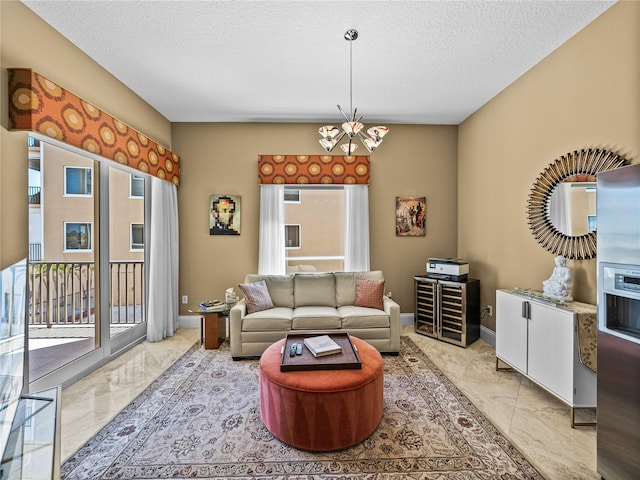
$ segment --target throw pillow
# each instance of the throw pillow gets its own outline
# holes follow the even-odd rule
[[[373,280],[357,279],[356,284],[356,298],[354,302],[354,306],[359,306],[384,310],[383,304],[384,284],[384,280]]]
[[[247,311],[248,313],[252,313],[272,308],[275,308],[271,298],[265,280],[259,282],[246,284],[240,284],[239,287],[243,293],[246,301]]]

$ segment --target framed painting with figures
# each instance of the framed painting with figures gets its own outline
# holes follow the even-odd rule
[[[395,211],[396,227],[396,236],[426,236],[425,222],[426,216],[426,197],[396,197],[396,207]]]
[[[209,200],[210,226],[210,235],[240,235],[240,224],[241,209],[240,196],[232,195],[211,195]]]

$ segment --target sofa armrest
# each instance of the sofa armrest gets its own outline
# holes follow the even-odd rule
[[[400,352],[400,335],[401,331],[400,314],[400,307],[396,302],[386,296],[383,296],[383,307],[385,312],[389,315],[390,325],[391,347],[392,351],[396,352]]]
[[[231,351],[232,357],[242,357],[242,341],[241,337],[242,327],[242,321],[246,314],[246,303],[245,299],[242,299],[231,309],[229,319],[229,334]]]

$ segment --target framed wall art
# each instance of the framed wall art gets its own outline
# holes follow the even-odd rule
[[[396,236],[426,236],[425,222],[426,214],[426,197],[396,197],[396,207],[395,211],[396,229]]]
[[[234,195],[211,195],[209,200],[210,226],[210,235],[240,235],[241,217],[241,197]]]

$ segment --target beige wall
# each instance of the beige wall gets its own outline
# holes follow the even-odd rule
[[[24,67],[33,69],[163,145],[171,148],[171,124],[165,118],[34,14],[21,2],[2,0],[0,5],[0,99],[1,113],[0,150],[0,267],[6,266],[28,255],[27,151],[27,134],[23,132],[8,132],[7,88],[8,74],[6,69],[10,67]]]
[[[541,290],[542,281],[550,276],[553,265],[553,255],[542,248],[530,233],[526,220],[526,203],[529,190],[542,169],[563,154],[577,149],[595,147],[613,150],[637,163],[640,147],[640,2],[619,2],[461,124],[459,128],[459,157],[458,254],[470,261],[471,274],[481,279],[482,305],[495,304],[495,289],[517,287]],[[596,259],[584,261],[569,261],[574,273],[574,296],[577,300],[596,303]],[[494,320],[487,317],[482,323],[494,330]]]
[[[188,295],[191,304],[214,297],[222,300],[226,288],[235,287],[243,281],[245,274],[257,271],[258,255],[259,190],[257,164],[259,154],[322,154],[317,135],[318,124],[217,124],[179,123],[172,126],[172,145],[182,158],[182,184],[178,191],[180,223],[180,294]],[[413,275],[424,273],[427,258],[434,256],[455,256],[457,248],[457,166],[457,126],[390,125],[390,132],[380,149],[371,155],[370,217],[371,268],[384,270],[387,290],[392,291],[403,312],[413,312]],[[240,195],[242,203],[241,236],[210,236],[208,229],[208,198],[213,193]],[[426,237],[395,237],[395,200],[396,196],[427,196]],[[186,306],[181,306],[181,313],[187,313]]]

